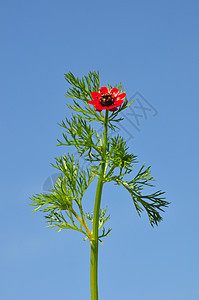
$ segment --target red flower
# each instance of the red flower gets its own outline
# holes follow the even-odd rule
[[[94,105],[96,110],[97,111],[101,111],[105,109],[107,109],[111,111],[115,111],[119,109],[117,107],[121,105],[124,101],[122,100],[126,95],[126,93],[122,93],[120,94],[118,89],[117,88],[113,88],[110,90],[106,87],[101,87],[99,90],[99,92],[92,92],[91,94],[91,98],[92,96],[93,100],[87,102],[90,104]]]

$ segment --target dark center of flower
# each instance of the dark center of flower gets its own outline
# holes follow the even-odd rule
[[[103,106],[110,106],[114,104],[114,98],[113,100],[112,95],[108,94],[105,94],[101,96],[100,100],[100,104]]]

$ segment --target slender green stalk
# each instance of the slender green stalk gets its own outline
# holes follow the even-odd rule
[[[94,211],[93,224],[93,235],[91,245],[91,251],[90,272],[90,276],[91,296],[91,300],[98,300],[98,236],[99,218],[100,208],[102,193],[103,184],[103,180],[105,169],[106,148],[107,144],[107,135],[108,131],[107,127],[108,115],[108,110],[106,110],[105,115],[104,127],[103,144],[103,152],[102,157],[103,161],[101,165],[100,176],[98,180],[96,192]]]

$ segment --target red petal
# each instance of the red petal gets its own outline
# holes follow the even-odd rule
[[[126,93],[122,93],[118,95],[117,96],[117,100],[119,97],[120,100],[124,98],[125,96],[126,98]]]
[[[103,94],[105,94],[109,92],[109,89],[106,87],[101,87],[99,91]]]
[[[94,101],[88,101],[88,103],[94,105],[95,106],[99,104],[97,101],[93,100]]]
[[[104,107],[101,107],[97,106],[99,107],[95,107],[96,109],[101,111],[108,108]]]
[[[104,106],[109,109],[111,109],[115,107],[117,105],[114,104],[107,107],[108,106]]]
[[[115,108],[110,109],[110,111],[117,111],[119,109],[115,107]]]
[[[102,110],[103,108],[103,107],[100,103],[96,103],[95,106],[96,109],[98,109]]]
[[[116,107],[111,106],[107,107],[109,106],[105,106],[101,108],[102,110],[106,109],[107,110],[111,110],[115,108]],[[116,110],[117,110],[117,109],[116,108]]]
[[[90,100],[92,101],[88,101],[88,103],[94,105],[98,105],[99,104],[99,100]]]
[[[121,100],[116,100],[114,104],[115,107],[119,106],[125,101]]]
[[[119,92],[120,91],[116,88],[112,88],[110,92],[114,94],[114,96],[117,96]]]
[[[94,100],[99,100],[99,99],[101,96],[102,95],[98,92],[93,92],[92,91],[91,96]]]

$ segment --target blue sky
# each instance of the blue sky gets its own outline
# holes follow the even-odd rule
[[[86,74],[91,70],[100,70],[101,86],[121,81],[129,98],[137,92],[137,101],[143,104],[149,103],[152,107],[145,118],[140,109],[139,130],[135,129],[136,121],[129,111],[119,133],[127,138],[126,128],[132,135],[128,142],[131,151],[137,154],[140,162],[152,166],[152,175],[157,179],[156,188],[166,191],[167,201],[172,203],[163,215],[164,219],[157,228],[151,228],[145,214],[140,219],[136,213],[129,194],[121,188],[111,184],[104,187],[102,207],[108,206],[111,217],[109,224],[113,229],[100,248],[99,283],[100,299],[129,300],[170,300],[174,299],[199,300],[199,266],[198,255],[199,251],[198,188],[198,155],[199,151],[198,132],[198,102],[199,38],[198,34],[199,22],[199,5],[198,1],[83,1],[20,1],[7,0],[0,3],[0,34],[1,40],[0,71],[1,93],[0,129],[1,141],[0,155],[1,173],[1,217],[0,280],[2,285],[0,293],[2,299],[7,300],[19,299],[40,300],[47,299],[88,300],[90,296],[89,277],[89,267],[90,251],[88,242],[83,242],[81,234],[71,231],[65,231],[58,233],[51,229],[46,229],[42,213],[32,215],[28,197],[43,191],[45,180],[56,172],[49,163],[69,149],[56,148],[56,139],[61,137],[62,129],[56,124],[71,114],[65,104],[68,100],[64,95],[68,87],[64,79],[64,73],[71,71],[78,76]],[[88,190],[88,202],[92,205],[95,183]]]

